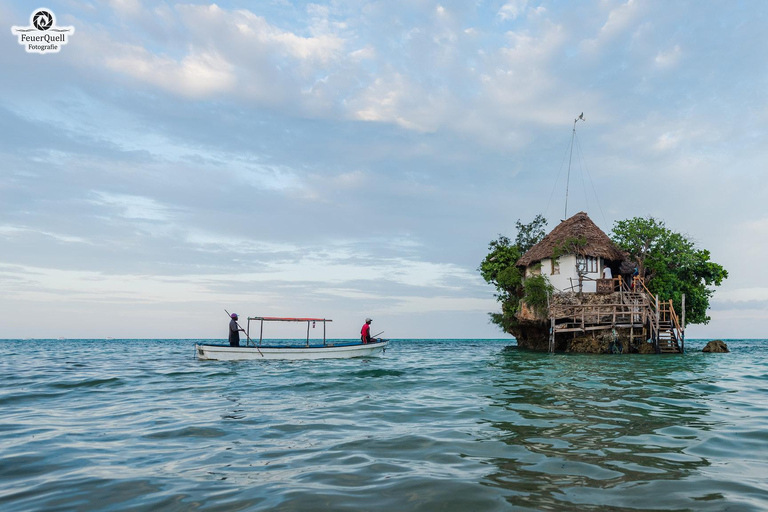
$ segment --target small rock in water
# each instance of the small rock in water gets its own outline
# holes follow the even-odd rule
[[[704,347],[703,352],[720,353],[728,353],[729,350],[726,344],[721,340],[712,340]]]

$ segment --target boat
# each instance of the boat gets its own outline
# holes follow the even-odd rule
[[[195,344],[195,354],[199,360],[223,360],[227,361],[246,360],[307,360],[382,356],[385,352],[390,340],[378,339],[372,343],[352,342],[329,342],[326,338],[326,323],[333,320],[321,318],[253,317],[249,317],[246,330],[246,345],[237,347],[221,344]],[[304,345],[263,345],[263,332],[264,322],[307,322],[307,337]],[[323,323],[323,335],[322,344],[310,342],[310,327],[314,327],[318,323]],[[259,336],[258,341],[250,336],[250,325],[252,321],[259,322]]]

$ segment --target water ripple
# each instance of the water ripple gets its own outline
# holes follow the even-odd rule
[[[58,340],[12,341],[3,341],[6,357],[0,361],[0,507],[3,511],[156,509],[442,511],[489,510],[767,510],[768,401],[768,341],[727,340],[732,354],[701,354],[704,341],[688,341],[689,354],[669,357],[544,354],[505,349],[506,340],[396,340],[385,358],[365,360],[219,363],[192,359],[194,340]]]

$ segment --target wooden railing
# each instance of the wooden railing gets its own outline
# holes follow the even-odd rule
[[[653,295],[647,287],[643,278],[639,276],[633,276],[633,288],[636,292],[645,293],[649,303],[655,321],[651,323],[651,329],[652,339],[656,340],[656,347],[658,352],[658,342],[660,331],[660,324],[670,324],[675,340],[679,342],[681,351],[684,351],[684,332],[679,318],[674,308],[672,300],[660,302],[658,295]]]
[[[595,325],[606,325],[611,326],[624,324],[629,325],[645,323],[648,319],[646,311],[638,304],[595,304],[591,305],[579,304],[559,304],[550,306],[550,317],[560,320],[566,320],[568,324],[575,326],[583,330]]]
[[[682,343],[683,337],[683,330],[680,325],[680,322],[675,310],[671,299],[660,303],[660,321],[667,323],[671,326],[674,336],[677,341]]]
[[[619,290],[622,303],[598,304],[555,304],[550,301],[548,305],[550,321],[550,351],[554,351],[554,333],[559,332],[589,331],[609,328],[615,326],[648,326],[650,338],[654,341],[657,352],[659,352],[659,340],[670,329],[682,352],[684,349],[684,314],[681,322],[671,300],[661,302],[657,295],[652,294],[641,277],[635,276],[630,284],[620,277],[610,279],[614,282],[614,290]],[[685,297],[683,296],[683,309],[685,306]]]

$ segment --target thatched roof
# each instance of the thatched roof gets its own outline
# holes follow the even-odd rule
[[[579,212],[570,218],[561,222],[558,226],[524,254],[517,262],[517,266],[527,266],[546,258],[551,258],[555,249],[568,239],[583,237],[587,243],[579,249],[579,253],[586,256],[601,257],[606,260],[620,262],[625,260],[626,256],[609,238],[602,230],[595,225],[585,212]]]

